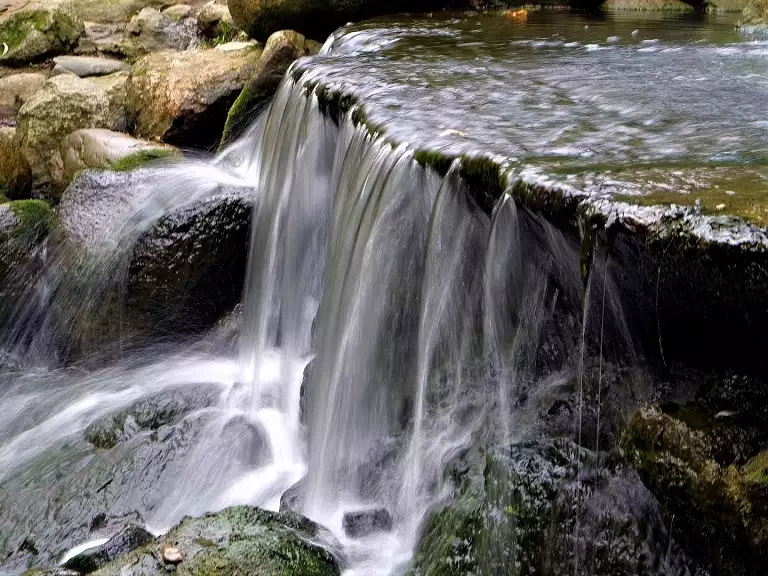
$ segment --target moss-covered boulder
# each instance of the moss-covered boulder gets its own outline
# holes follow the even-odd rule
[[[313,54],[316,43],[309,43],[303,35],[291,30],[284,30],[272,34],[268,39],[255,71],[229,111],[222,139],[222,145],[230,142],[237,138],[250,123],[270,102],[290,65],[297,59],[302,56]]]
[[[743,28],[752,29],[768,29],[768,0],[748,0],[748,1],[742,13],[740,24]]]
[[[0,128],[0,197],[11,199],[22,199],[30,196],[32,179],[30,166],[14,141],[15,130]]]
[[[180,561],[176,562],[175,573],[182,575],[215,575],[248,574],[263,576],[332,576],[341,574],[339,564],[333,555],[317,544],[325,532],[321,527],[302,517],[269,512],[252,507],[238,506],[198,518],[186,518],[165,536],[95,572],[99,576],[165,576],[171,563],[169,548]]]
[[[464,476],[453,500],[430,515],[414,557],[414,574],[421,576],[456,576],[468,574],[505,574],[526,575],[567,573],[580,575],[631,576],[644,573],[661,561],[678,568],[684,567],[686,560],[670,548],[655,500],[642,485],[636,475],[610,463],[607,470],[594,468],[594,456],[566,441],[522,443],[488,453],[481,477]]]
[[[229,0],[229,8],[236,24],[256,39],[265,40],[274,32],[285,29],[296,30],[310,37],[323,39],[334,30],[348,22],[401,12],[424,12],[444,7],[448,2],[437,0],[396,0],[383,2],[379,0],[358,0],[351,2],[347,0]]]
[[[716,574],[739,576],[762,574],[768,557],[768,481],[765,452],[755,456],[742,467],[719,464],[715,459],[711,439],[705,431],[696,429],[654,407],[648,407],[634,414],[621,440],[622,454],[640,474],[644,482],[659,500],[666,516],[672,524],[672,536],[689,554]]]
[[[19,66],[71,50],[75,47],[84,30],[83,22],[69,9],[56,2],[37,3],[33,7],[13,13],[9,18],[0,22],[0,65]],[[3,56],[4,44],[9,48]]]
[[[69,183],[79,171],[86,169],[100,169],[129,170],[140,166],[154,160],[165,159],[181,159],[181,152],[171,146],[135,139],[125,134],[103,129],[84,129],[73,132],[62,141],[60,151],[63,161],[63,183]]]
[[[52,199],[57,200],[63,190],[65,182],[63,161],[60,151],[60,144],[65,137],[76,130],[86,128],[110,128],[110,101],[105,91],[92,82],[73,75],[64,74],[50,79],[19,111],[19,123],[17,129],[17,139],[31,167],[35,186],[47,190]]]
[[[161,140],[171,144],[205,149],[213,147],[219,141],[229,108],[255,70],[261,54],[261,48],[249,43],[231,50],[224,45],[206,51],[164,52],[150,54],[136,63],[129,81],[127,100],[129,119],[135,129],[135,133],[142,138]]]

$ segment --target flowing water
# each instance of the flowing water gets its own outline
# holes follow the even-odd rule
[[[333,529],[344,546],[349,574],[392,574],[408,564],[426,511],[450,491],[442,472],[449,461],[475,446],[507,445],[538,429],[538,405],[575,377],[582,381],[587,341],[599,342],[601,384],[603,355],[633,365],[636,355],[607,258],[583,275],[580,238],[558,229],[503,195],[490,215],[478,207],[454,165],[443,177],[414,161],[415,151],[427,144],[454,154],[482,151],[500,157],[510,168],[510,185],[518,174],[545,172],[582,188],[591,176],[631,194],[632,185],[617,185],[615,175],[658,169],[675,173],[735,167],[736,174],[763,181],[768,127],[760,121],[768,78],[768,45],[736,37],[728,20],[585,20],[563,15],[531,15],[527,24],[484,18],[378,22],[336,34],[319,58],[303,62],[281,87],[269,111],[236,143],[215,160],[159,169],[155,184],[109,217],[97,235],[97,263],[87,293],[70,294],[59,286],[57,272],[69,262],[53,249],[43,256],[46,271],[10,319],[3,319],[2,351],[15,361],[0,373],[0,488],[14,491],[0,525],[0,546],[14,526],[26,525],[40,491],[61,494],[81,482],[101,494],[105,477],[77,466],[93,455],[79,440],[94,422],[133,405],[168,393],[189,394],[200,404],[177,425],[186,437],[156,477],[129,476],[107,502],[115,514],[137,510],[153,531],[164,532],[182,517],[243,502],[277,510],[282,493],[299,481],[302,512]],[[107,283],[114,283],[139,236],[163,215],[216,192],[223,184],[250,188],[254,199],[249,261],[236,345],[216,330],[194,342],[156,344],[138,352],[113,353],[96,368],[90,363],[62,367],[50,344],[63,307],[69,331],[78,330],[77,317],[97,306]],[[384,138],[342,116],[338,122],[324,114],[312,88],[318,79],[364,97],[368,122],[383,126]],[[396,520],[392,532],[355,540],[344,535],[341,518],[345,510],[385,506]],[[119,450],[150,450],[134,438]],[[579,389],[578,428],[581,437],[583,391]]]

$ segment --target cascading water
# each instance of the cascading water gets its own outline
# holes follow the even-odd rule
[[[98,274],[88,281],[94,290],[74,296],[51,284],[52,296],[20,308],[44,319],[31,322],[28,315],[5,323],[4,349],[38,370],[1,374],[4,412],[0,419],[0,482],[35,483],[24,468],[45,453],[60,448],[101,418],[165,391],[205,388],[215,397],[186,416],[190,444],[154,481],[151,495],[129,490],[104,503],[122,510],[137,509],[156,532],[166,530],[182,517],[241,502],[278,509],[281,495],[297,483],[301,512],[332,528],[344,546],[350,573],[387,575],[408,562],[428,510],[453,490],[443,475],[447,463],[476,446],[508,445],[538,429],[538,402],[565,386],[584,353],[571,336],[597,322],[601,334],[611,332],[613,345],[630,349],[620,304],[606,266],[600,267],[601,315],[587,315],[579,259],[580,243],[502,194],[491,216],[482,211],[455,164],[444,177],[419,165],[408,145],[395,146],[351,121],[354,114],[342,114],[335,120],[322,112],[311,71],[298,80],[288,75],[269,110],[241,140],[211,163],[161,169],[150,194],[136,198],[109,219],[99,234],[113,243],[98,248]],[[223,183],[254,189],[249,262],[236,352],[221,344],[216,333],[181,346],[160,347],[137,358],[127,355],[98,370],[56,368],[45,351],[57,309],[67,309],[67,330],[99,303],[107,283],[124,278],[117,274],[139,236],[163,215],[213,193]],[[340,521],[345,510],[384,507],[394,515],[393,531],[355,541],[344,534]],[[67,265],[48,255],[48,274]]]

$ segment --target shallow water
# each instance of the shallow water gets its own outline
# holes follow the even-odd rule
[[[734,211],[762,223],[766,221],[763,196],[768,180],[768,124],[762,116],[768,101],[768,41],[741,35],[735,28],[735,16],[608,15],[598,21],[567,14],[531,12],[523,22],[495,16],[454,19],[381,20],[349,28],[336,36],[327,56],[314,59],[311,68],[325,84],[335,85],[362,97],[370,124],[379,125],[396,141],[453,154],[496,154],[518,173],[543,174],[595,195],[652,196],[655,202],[692,204],[701,198],[705,209]]]

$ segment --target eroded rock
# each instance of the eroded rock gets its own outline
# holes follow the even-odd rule
[[[343,517],[342,523],[345,533],[352,538],[361,538],[379,532],[387,532],[392,530],[393,522],[392,517],[388,510],[381,508],[376,509],[346,512]]]

